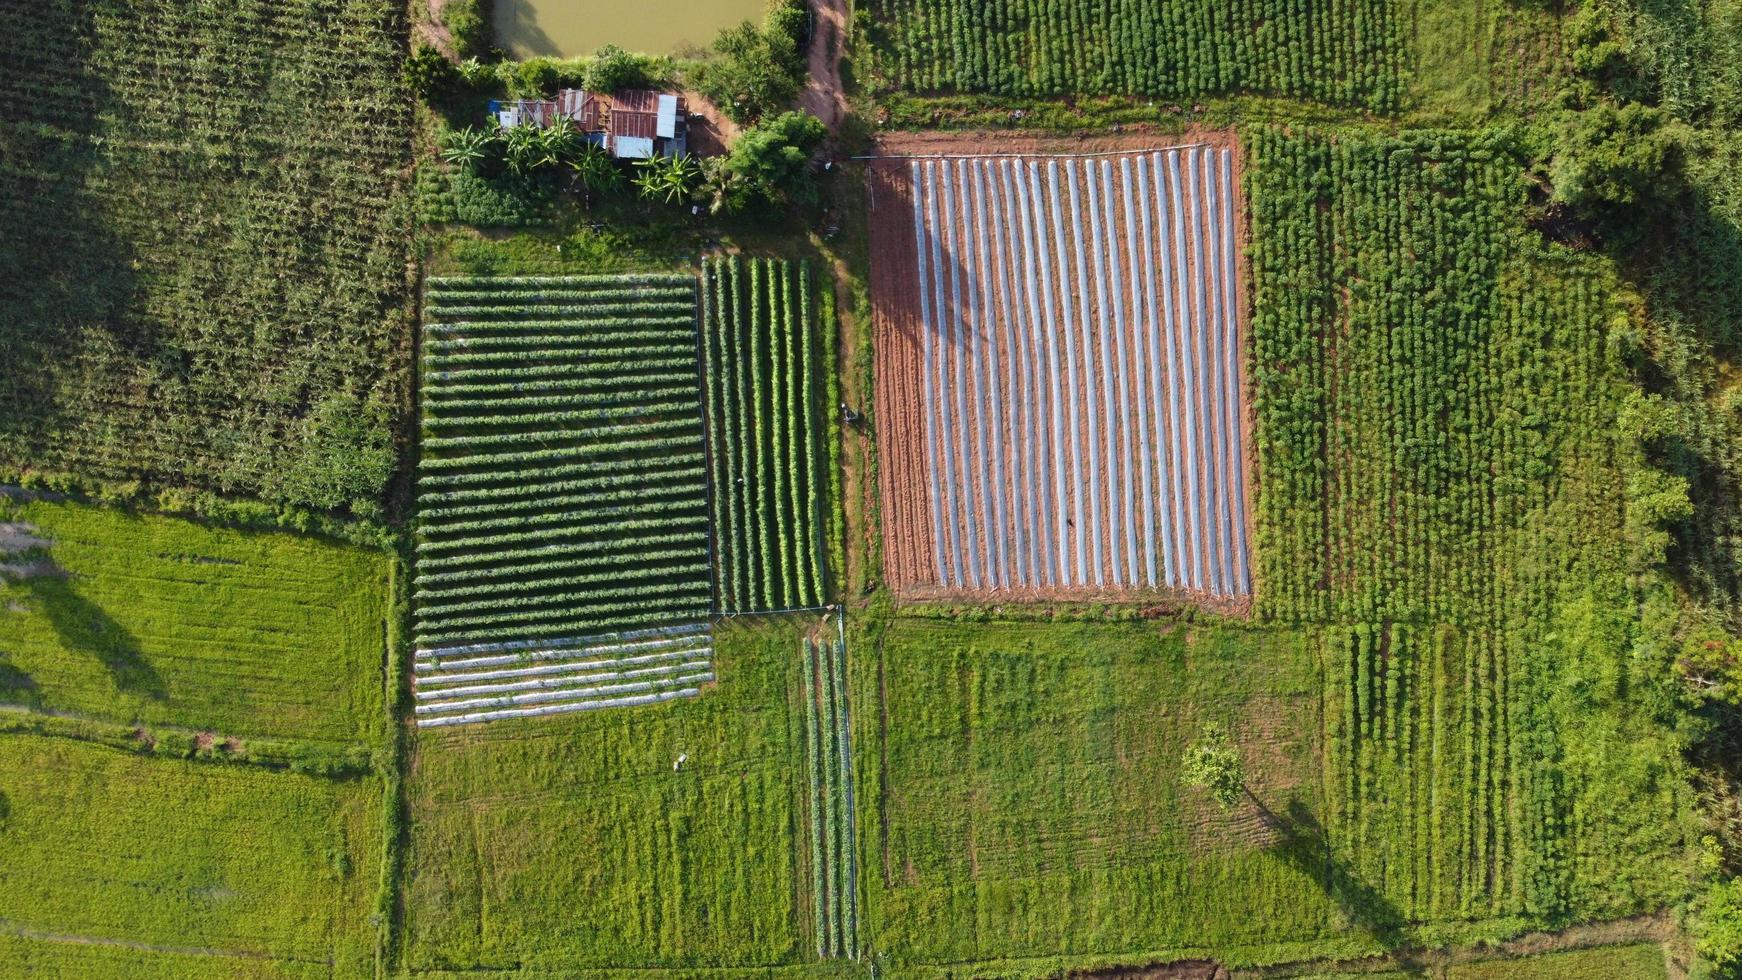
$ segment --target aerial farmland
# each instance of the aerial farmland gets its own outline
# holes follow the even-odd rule
[[[55,1],[0,8],[0,977],[520,978],[1037,977],[1713,980],[1742,977],[1742,424],[1733,365],[1742,331],[1742,6],[1735,1],[798,0],[609,6],[483,0]]]

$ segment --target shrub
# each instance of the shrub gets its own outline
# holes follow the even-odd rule
[[[452,208],[453,220],[478,227],[509,227],[548,224],[550,210],[555,202],[555,191],[548,177],[526,180],[506,175],[488,178],[465,171],[456,171],[448,177],[448,194]]]
[[[1742,878],[1715,883],[1707,892],[1693,927],[1697,950],[1713,978],[1742,978]]]
[[[650,59],[626,51],[614,45],[607,44],[598,49],[584,74],[584,87],[590,92],[611,92],[627,88],[641,88],[650,86],[653,82]]]
[[[493,0],[448,0],[441,13],[441,22],[447,27],[453,40],[455,51],[461,59],[490,57],[494,54],[493,17]]]
[[[1244,791],[1243,762],[1238,752],[1232,745],[1227,732],[1221,725],[1212,722],[1204,725],[1199,740],[1188,746],[1182,760],[1182,782],[1189,787],[1207,790],[1215,801],[1225,809],[1233,807],[1240,799]]]
[[[438,103],[450,97],[461,81],[460,69],[438,50],[428,45],[420,44],[404,65],[404,76],[407,84],[425,103]]]

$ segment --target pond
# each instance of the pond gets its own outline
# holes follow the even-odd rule
[[[674,54],[688,46],[705,47],[722,28],[746,19],[760,23],[767,0],[495,0],[494,24],[497,43],[517,58],[540,56],[571,57],[590,53],[608,42],[629,50],[653,54]]]

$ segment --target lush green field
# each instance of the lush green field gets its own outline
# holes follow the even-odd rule
[[[826,354],[833,349],[817,333],[809,266],[769,259],[742,260],[735,256],[706,264],[701,276],[707,367],[707,407],[713,464],[715,548],[719,570],[719,609],[733,613],[819,606],[826,595],[824,520],[828,512],[828,451],[824,439]]]
[[[1313,651],[1299,634],[1160,622],[976,624],[898,618],[872,647],[861,644],[853,665],[862,889],[873,954],[912,965],[981,962],[986,970],[1054,974],[1062,967],[1212,954],[1232,962],[1273,960],[1316,951],[1347,954],[1372,948],[1372,940],[1342,917],[1338,895],[1327,891],[1321,832],[1319,685]],[[1178,782],[1181,753],[1206,720],[1228,723],[1246,760],[1253,798],[1228,815]]]
[[[423,352],[423,453],[418,472],[417,631],[420,647],[562,637],[703,618],[712,607],[708,501],[694,278],[687,276],[641,275],[616,277],[498,278],[458,277],[431,280]]]
[[[378,553],[298,535],[227,530],[181,520],[68,503],[0,501],[0,524],[22,524],[49,546],[36,558],[13,558],[25,574],[0,578],[0,702],[127,722],[209,729],[228,735],[265,735],[331,741],[376,741],[382,729],[389,559]]]
[[[1407,34],[1407,9],[1393,0],[1314,0],[1305,4],[1273,0],[1110,4],[1081,0],[872,0],[873,78],[879,86],[929,92],[972,92],[1014,96],[1132,95],[1179,100],[1232,92],[1284,95],[1374,109],[1395,109],[1402,95],[1403,39]]]
[[[152,759],[76,741],[25,735],[0,735],[0,903],[0,953],[0,969],[34,962],[47,975],[100,975],[104,963],[134,962],[165,975],[309,975],[362,976],[373,970],[375,931],[368,920],[379,879],[379,784],[372,781],[332,781],[250,767]],[[116,948],[78,945],[79,937],[244,957],[223,962],[162,954],[128,957]],[[255,959],[285,960],[284,970]],[[40,939],[66,936],[65,945]]]
[[[846,648],[840,635],[829,637],[826,622],[823,636],[804,640],[803,686],[804,743],[806,751],[808,852],[813,918],[819,958],[859,958],[859,896],[857,892],[857,849],[853,810],[854,789],[852,775],[854,754],[850,736],[852,711],[847,693]]]
[[[808,623],[740,621],[717,632],[714,663],[719,682],[692,701],[419,732],[410,763],[411,847],[406,882],[405,966],[414,971],[475,968],[544,970],[762,966],[798,962],[812,955],[810,894],[797,877],[805,764],[799,733],[800,634]]]
[[[410,101],[399,79],[405,42],[402,10],[363,0],[245,0],[216,7],[173,0],[55,0],[0,8],[0,34],[8,39],[0,82],[0,358],[0,477],[32,470],[110,481],[142,480],[324,507],[376,508],[395,462],[392,427],[408,391],[406,291],[409,221],[401,200],[409,149]]]
[[[1606,263],[1549,246],[1524,231],[1516,162],[1503,141],[1444,133],[1316,136],[1260,132],[1249,186],[1253,216],[1254,364],[1259,450],[1260,613],[1278,623],[1323,624],[1328,813],[1334,843],[1366,890],[1367,914],[1379,929],[1438,919],[1512,915],[1547,924],[1656,909],[1685,895],[1692,884],[1691,848],[1698,834],[1677,735],[1661,707],[1674,680],[1631,652],[1637,628],[1631,578],[1661,559],[1666,537],[1654,525],[1666,479],[1649,468],[1624,419],[1639,407],[1613,327],[1630,322]]]

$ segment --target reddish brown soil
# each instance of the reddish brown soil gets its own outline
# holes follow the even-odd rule
[[[916,301],[917,268],[908,172],[904,163],[879,163],[868,168],[871,265],[870,288],[874,326],[875,398],[879,448],[878,482],[884,506],[885,576],[889,586],[898,592],[933,580],[929,542],[932,534],[927,500],[921,387],[922,367],[921,328]]]

